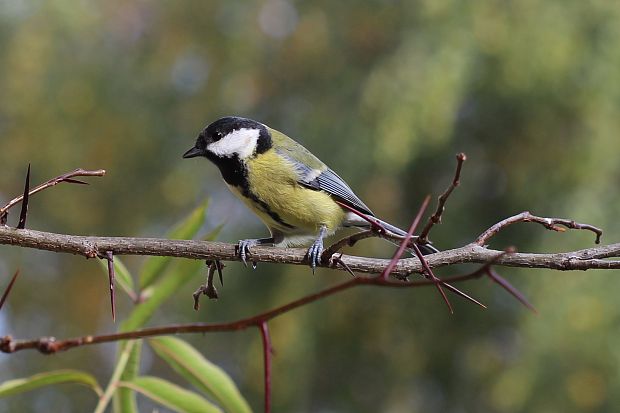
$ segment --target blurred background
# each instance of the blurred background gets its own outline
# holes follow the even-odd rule
[[[234,114],[257,119],[296,138],[343,176],[377,215],[406,228],[426,193],[439,194],[451,180],[457,151],[468,153],[461,185],[451,198],[443,222],[431,235],[435,245],[444,250],[466,244],[494,222],[525,209],[544,216],[566,217],[603,227],[605,243],[618,242],[620,152],[620,3],[612,1],[451,1],[447,0],[310,2],[275,0],[242,2],[50,1],[0,0],[0,202],[20,193],[29,161],[35,183],[75,168],[106,168],[106,178],[90,178],[91,187],[63,185],[35,196],[30,205],[29,228],[63,233],[129,236],[160,236],[208,197],[210,202],[203,234],[225,222],[220,241],[266,236],[266,230],[226,189],[216,168],[205,161],[180,159],[204,125],[221,116]],[[457,313],[451,316],[434,290],[355,289],[287,314],[270,323],[276,351],[273,376],[275,412],[606,412],[620,405],[620,307],[617,302],[618,273],[501,269],[501,273],[528,295],[540,314],[534,315],[486,279],[459,285],[489,306],[486,311],[451,295]],[[59,337],[112,332],[105,275],[96,262],[78,257],[0,246],[0,287],[18,267],[23,273],[0,316],[0,334],[24,338],[52,335]],[[204,302],[199,313],[192,310],[191,294],[203,279],[200,273],[159,311],[150,324],[230,320],[251,315],[346,279],[346,273],[280,265],[261,265],[255,272],[231,262],[218,301]],[[257,412],[262,404],[262,353],[257,331],[186,338],[232,376]],[[29,352],[0,356],[0,381],[59,368],[86,368],[105,384],[113,368],[115,345],[107,344],[50,356]],[[96,405],[96,396],[85,388],[65,385],[0,400],[0,411],[41,412],[84,412]],[[553,252],[593,246],[591,233],[551,233],[536,225],[516,225],[492,241],[498,249],[514,244],[520,251]],[[175,379],[172,371],[147,351],[142,360],[142,372]],[[367,241],[347,252],[388,257],[394,248],[380,241]],[[127,314],[132,304],[119,294],[119,315]],[[139,266],[141,258],[125,259],[131,270]],[[471,266],[443,271],[441,275],[470,270]]]

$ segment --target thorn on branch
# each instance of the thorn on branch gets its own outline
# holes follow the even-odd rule
[[[342,253],[339,253],[341,254],[337,257],[333,257],[333,262],[342,266],[351,276],[355,278],[356,276],[355,274],[347,264],[343,261],[342,260]]]
[[[29,164],[28,166],[23,195],[22,198],[23,198],[21,207],[20,216],[17,227],[17,229],[23,229],[25,228],[28,211],[29,196],[30,186],[30,181],[31,165]]]
[[[463,164],[467,158],[465,153],[458,153],[456,156],[457,164],[453,180],[444,193],[438,197],[438,201],[437,208],[433,215],[429,219],[426,225],[421,232],[416,242],[423,244],[428,242],[428,236],[434,225],[441,223],[442,215],[445,210],[445,205],[449,197],[455,188],[460,185],[460,177]]]
[[[1,310],[4,304],[14,285],[14,284],[20,273],[18,269],[13,275],[2,296],[0,299],[0,310]]]
[[[499,285],[503,288],[520,302],[527,308],[533,312],[533,313],[538,314],[537,310],[527,299],[524,295],[509,282],[498,274],[491,266],[486,269],[486,273],[491,280]]]
[[[464,275],[450,277],[450,281],[453,282],[464,281],[479,278],[484,275],[488,276],[493,282],[497,284],[518,300],[526,307],[535,313],[538,313],[534,306],[528,301],[524,294],[517,289],[495,271],[492,266],[502,257],[509,254],[513,254],[517,252],[516,248],[511,246],[505,249],[505,251],[497,255],[483,265],[479,268],[472,272]]]
[[[114,256],[112,251],[106,251],[105,259],[107,259],[109,280],[110,298],[111,309],[113,322],[115,321],[116,316],[115,293],[115,275],[114,260]]]
[[[416,255],[422,264],[425,270],[423,274],[429,279],[435,282],[435,286],[440,294],[443,300],[446,304],[451,315],[455,313],[450,302],[442,288],[442,284],[440,280],[436,277],[427,262],[416,243],[412,245]],[[460,295],[470,298],[469,296],[459,291]]]

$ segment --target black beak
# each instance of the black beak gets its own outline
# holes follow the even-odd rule
[[[203,155],[203,151],[200,149],[196,147],[193,147],[183,154],[183,158],[191,158],[201,156]]]

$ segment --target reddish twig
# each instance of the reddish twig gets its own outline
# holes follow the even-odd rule
[[[23,229],[25,228],[28,210],[29,197],[30,185],[30,181],[31,165],[29,164],[28,166],[23,195],[23,200],[20,213],[20,217],[18,222],[17,229]]]
[[[387,279],[392,272],[396,264],[400,259],[406,248],[416,228],[420,221],[423,214],[428,206],[431,197],[427,195],[424,199],[406,235],[403,239],[394,255],[391,260],[389,264],[379,277]]]
[[[20,273],[20,272],[21,271],[17,270],[12,277],[11,280],[7,286],[1,298],[0,299],[0,308],[1,310],[4,304],[14,285],[14,284]]]
[[[559,226],[560,225],[569,229],[586,230],[590,231],[596,234],[595,244],[599,244],[603,232],[601,229],[591,225],[578,223],[572,220],[557,218],[546,218],[533,215],[528,211],[525,211],[521,213],[505,219],[495,224],[480,235],[475,241],[476,244],[482,246],[486,245],[491,238],[507,226],[517,223],[524,222],[534,222],[542,225],[547,229],[559,232],[564,232],[566,229]]]
[[[498,274],[493,268],[489,266],[485,271],[488,277],[494,282],[499,285],[520,302],[527,308],[537,315],[538,312],[535,307],[529,302],[525,296],[508,281]]]
[[[373,217],[357,210],[345,203],[335,200],[336,203],[343,208],[353,213],[366,221],[371,224],[372,230],[383,233],[387,233],[388,231],[380,222]]]
[[[41,184],[30,190],[27,195],[31,196],[41,191],[63,182],[78,184],[87,184],[87,183],[79,180],[71,179],[75,177],[88,176],[105,176],[106,171],[102,169],[98,170],[85,170],[80,168],[75,170],[53,178]],[[0,209],[0,225],[5,225],[8,217],[8,212],[11,208],[24,199],[24,195],[21,195],[11,200]]]
[[[417,240],[418,243],[424,243],[428,242],[428,236],[433,226],[441,222],[442,215],[445,210],[445,205],[447,200],[453,191],[460,183],[460,177],[463,164],[467,158],[465,153],[459,153],[456,155],[457,165],[453,180],[449,186],[443,194],[439,196],[437,208],[434,214],[429,219],[426,225],[421,232]]]
[[[260,329],[263,347],[264,369],[264,405],[265,413],[271,413],[271,365],[272,347],[267,322],[265,321],[260,323],[259,328]]]
[[[114,334],[95,336],[88,336],[58,341],[54,338],[46,337],[33,340],[17,341],[8,336],[0,339],[0,351],[8,353],[28,349],[36,349],[43,353],[48,354],[67,350],[74,347],[124,340],[174,334],[193,333],[225,332],[242,330],[252,327],[259,327],[261,323],[266,322],[281,315],[308,304],[354,287],[363,285],[393,288],[414,288],[435,285],[436,281],[403,281],[380,277],[356,277],[345,282],[340,283],[313,294],[308,295],[273,309],[254,316],[230,322],[218,323],[196,323],[164,326]],[[463,279],[450,281],[465,281]]]

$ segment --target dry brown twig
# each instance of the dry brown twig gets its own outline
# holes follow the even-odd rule
[[[79,168],[75,170],[53,178],[43,183],[28,191],[24,194],[16,197],[11,200],[0,209],[0,225],[6,225],[8,216],[8,211],[14,206],[22,201],[25,197],[30,196],[63,182],[77,184],[87,185],[89,183],[79,180],[73,178],[77,177],[85,177],[92,176],[101,177],[105,175],[106,171],[102,169],[98,170],[86,170]],[[30,173],[30,166],[28,170]]]

